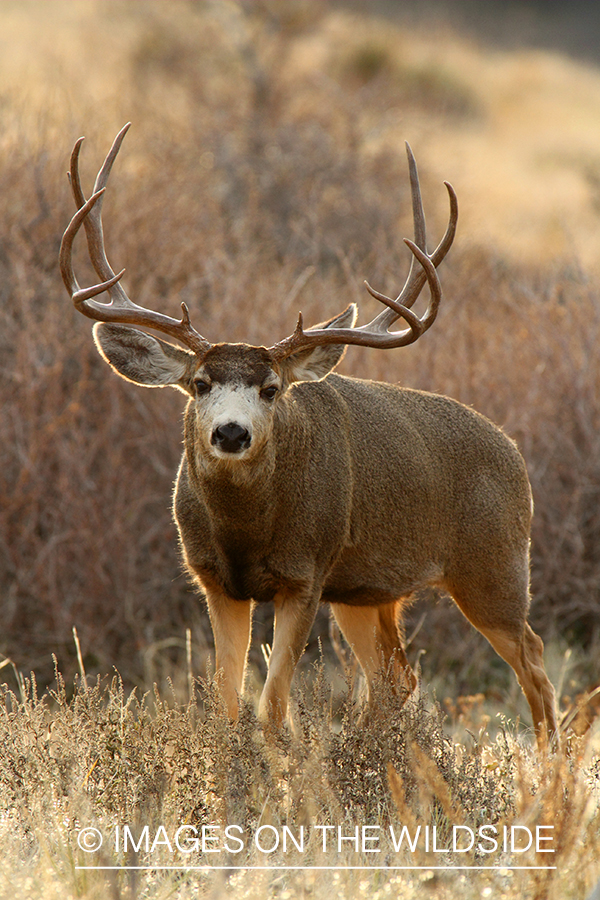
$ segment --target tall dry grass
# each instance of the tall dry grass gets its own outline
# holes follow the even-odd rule
[[[5,691],[0,709],[0,808],[0,896],[105,898],[224,897],[296,898],[300,897],[415,898],[433,890],[437,898],[482,897],[584,900],[600,873],[599,815],[600,768],[589,742],[576,742],[570,755],[540,760],[505,726],[493,742],[482,732],[457,745],[446,735],[440,709],[425,698],[399,706],[398,699],[381,688],[373,718],[360,722],[353,702],[344,703],[332,717],[330,685],[322,664],[295,694],[296,735],[264,733],[248,705],[233,727],[213,685],[198,681],[199,701],[180,704],[172,696],[128,694],[121,679],[76,685],[70,698],[59,672],[53,692],[40,698],[34,681],[21,679],[18,692]],[[549,842],[522,852],[503,847],[504,828],[515,829],[516,847],[524,848],[537,827]],[[413,846],[394,847],[390,827],[397,839],[405,826]],[[496,848],[477,830],[486,827],[484,834],[502,836]],[[479,848],[467,849],[469,830],[476,834]],[[103,837],[102,847],[86,843],[85,832],[92,829],[91,841]],[[205,828],[205,848],[192,842]],[[464,725],[475,727],[468,714]]]

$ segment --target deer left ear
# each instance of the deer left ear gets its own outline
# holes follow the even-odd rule
[[[346,344],[326,344],[306,350],[301,350],[285,359],[282,363],[282,371],[284,382],[288,384],[297,381],[313,381],[322,379],[334,369],[342,359],[346,350]],[[357,319],[358,311],[356,304],[350,304],[342,313],[324,322],[310,327],[307,332],[314,329],[353,327]]]

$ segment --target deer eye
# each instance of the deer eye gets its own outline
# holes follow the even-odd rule
[[[209,393],[211,389],[211,384],[203,379],[198,379],[194,381],[194,387],[197,398],[198,397],[205,395]]]
[[[272,401],[278,393],[278,389],[276,385],[271,385],[261,389],[260,394],[261,398],[266,399],[264,400]]]

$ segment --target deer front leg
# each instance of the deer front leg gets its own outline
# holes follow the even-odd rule
[[[275,597],[274,633],[272,650],[270,655],[268,673],[259,704],[259,718],[278,726],[282,725],[286,717],[291,683],[296,666],[305,648],[316,613],[319,600],[319,594],[307,596],[305,591],[281,593]]]
[[[252,602],[234,600],[218,589],[206,588],[207,603],[214,637],[216,655],[215,674],[220,681],[219,688],[231,719],[237,719],[239,699],[243,691],[247,657],[251,634]]]

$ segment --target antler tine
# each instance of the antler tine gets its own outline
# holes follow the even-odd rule
[[[109,175],[124,138],[132,123],[127,123],[117,135],[96,178],[93,193],[99,195],[99,201],[91,207],[88,215],[83,219],[91,262],[99,278],[105,283],[115,278],[115,274],[108,261],[105,250],[101,215],[102,213],[103,195],[107,185]],[[76,143],[71,156],[70,181],[75,201],[77,207],[81,207],[85,202],[85,197],[82,190],[79,172],[79,157],[84,138],[80,138]],[[128,306],[132,304],[121,285],[114,282],[113,302],[118,301],[118,306]]]
[[[433,261],[412,241],[405,239],[406,243],[422,267],[431,293],[431,301],[423,318],[419,318],[411,309],[400,306],[388,298],[383,298],[386,303],[393,304],[395,318],[403,317],[409,327],[403,331],[391,333],[381,328],[374,330],[371,323],[360,327],[348,328],[310,328],[304,332],[301,312],[294,333],[269,349],[274,359],[280,361],[296,352],[320,345],[335,344],[361,345],[383,349],[390,349],[408,345],[417,340],[433,323],[436,318],[442,294],[441,285]]]
[[[369,293],[386,306],[369,324],[353,328],[323,328],[303,330],[301,317],[294,333],[272,347],[270,351],[276,359],[282,359],[297,351],[323,344],[353,344],[388,349],[411,344],[432,325],[437,315],[442,293],[436,269],[448,252],[455,236],[458,214],[457,198],[451,184],[444,182],[449,194],[450,212],[448,224],[444,236],[431,256],[427,255],[425,219],[422,203],[416,163],[410,147],[406,144],[410,174],[415,241],[404,239],[412,253],[411,264],[406,282],[396,301],[375,290],[365,282]],[[411,309],[427,280],[431,296],[425,315],[418,317]],[[390,333],[389,328],[399,318],[403,318],[408,325],[408,329]]]
[[[388,309],[382,311],[372,322],[370,327],[377,331],[386,331],[402,314],[398,307],[412,308],[426,281],[425,270],[416,267],[416,258],[413,256],[405,285],[395,301],[377,292],[365,281],[365,285],[370,294],[380,301],[385,303]],[[414,227],[414,243],[426,253],[426,226],[416,162],[409,144],[406,141],[406,149],[409,167]],[[458,215],[458,207],[456,195],[453,188],[448,182],[444,182],[449,194],[450,208],[449,222],[443,238],[431,257],[436,267],[442,262],[454,239]]]
[[[77,141],[72,152],[69,178],[77,210],[63,236],[60,252],[60,265],[62,277],[77,309],[88,317],[98,321],[145,326],[172,336],[200,355],[204,355],[212,345],[192,327],[187,306],[182,303],[182,318],[179,320],[137,305],[129,299],[120,282],[125,270],[115,274],[106,256],[101,216],[102,204],[109,175],[126,133],[130,126],[129,122],[118,134],[97,176],[92,196],[86,201],[81,185],[79,170],[79,158],[83,137]],[[80,289],[72,265],[72,248],[73,242],[82,224],[85,228],[90,260],[101,282],[88,288]],[[109,292],[110,304],[101,303],[91,299],[104,291]]]
[[[75,275],[72,263],[72,247],[74,239],[78,232],[84,219],[88,214],[90,209],[100,197],[94,193],[87,202],[85,200],[71,220],[62,237],[59,255],[59,262],[61,274],[66,287],[72,297],[79,293],[80,288]]]

